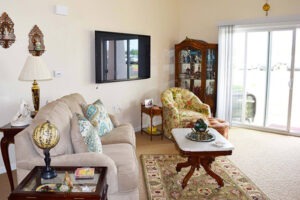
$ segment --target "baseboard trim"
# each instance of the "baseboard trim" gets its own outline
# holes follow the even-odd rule
[[[3,166],[1,167],[0,168],[0,174],[2,174],[6,173],[6,170],[4,166]],[[15,170],[16,168],[16,164],[15,163],[11,163],[11,170]]]

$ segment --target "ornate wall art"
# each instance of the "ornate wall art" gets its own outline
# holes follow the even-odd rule
[[[14,24],[13,22],[6,12],[5,12],[1,15],[0,20],[0,45],[4,48],[9,48],[15,41],[15,37],[16,39],[14,32]]]
[[[44,41],[43,36],[44,38],[43,34],[37,25],[35,25],[32,29],[29,34],[29,44],[28,49],[30,53],[34,56],[40,56],[44,53],[45,49]]]

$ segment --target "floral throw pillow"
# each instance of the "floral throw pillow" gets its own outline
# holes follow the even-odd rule
[[[84,142],[87,146],[88,151],[91,152],[95,152],[102,153],[102,145],[100,137],[99,137],[97,128],[94,127],[90,122],[90,121],[83,116],[77,113],[76,114],[78,122],[79,130],[79,131],[84,140]]]
[[[85,116],[90,122],[92,125],[98,129],[98,133],[100,137],[108,133],[114,128],[111,120],[101,100],[97,100],[92,104],[87,104],[89,105],[83,104],[81,105],[83,112]]]

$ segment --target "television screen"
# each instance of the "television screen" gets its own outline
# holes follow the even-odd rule
[[[111,32],[99,31],[95,31],[95,53],[96,83],[100,83],[115,82],[132,80],[145,79],[150,78],[150,43],[151,41],[150,36],[144,35]]]

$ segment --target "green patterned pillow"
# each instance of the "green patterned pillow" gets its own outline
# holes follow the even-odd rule
[[[93,126],[88,119],[87,119],[83,116],[77,113],[76,114],[78,121],[79,131],[84,140],[84,142],[87,146],[88,151],[91,152],[97,152],[102,153],[102,145],[101,140],[98,134],[98,129]]]
[[[91,123],[95,127],[97,127],[98,131],[98,133],[100,137],[108,133],[114,128],[111,120],[101,100],[97,100],[92,104],[87,104],[89,105],[83,104],[81,105],[84,115]]]

